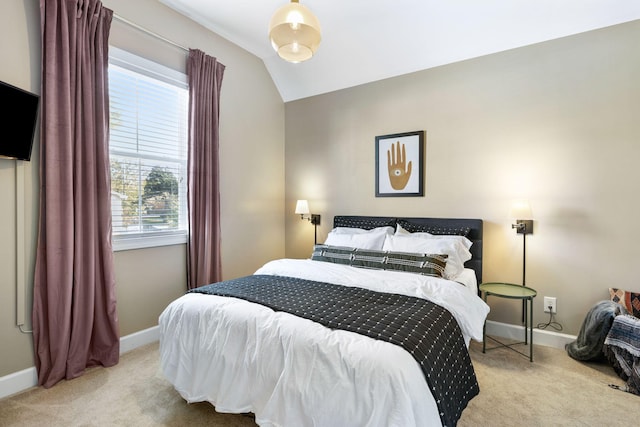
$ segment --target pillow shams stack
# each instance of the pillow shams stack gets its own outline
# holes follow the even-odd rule
[[[469,248],[471,247],[471,241],[462,236],[436,235],[431,235],[428,233],[411,233],[407,234],[397,233],[396,234],[388,236],[383,245],[383,250],[387,251],[417,253],[442,254],[447,256],[447,261],[444,273],[444,278],[452,280],[464,270],[464,263],[472,258]]]
[[[472,242],[463,235],[465,230],[458,230],[460,234],[453,235],[437,234],[422,231],[410,232],[398,223],[397,230],[388,226],[376,228],[369,230],[347,227],[336,227],[328,235],[324,245],[317,245],[325,248],[322,256],[314,249],[313,259],[337,263],[352,265],[355,249],[359,251],[358,257],[364,257],[364,251],[380,251],[374,257],[380,258],[391,253],[399,253],[405,256],[418,256],[413,262],[431,262],[435,256],[437,266],[442,258],[447,262],[442,274],[438,273],[439,266],[434,272],[415,271],[416,273],[436,275],[452,280],[463,272],[465,262],[472,258],[470,250]],[[370,268],[379,268],[357,259],[355,266]],[[384,264],[380,261],[375,261],[384,268]],[[393,260],[392,265],[398,263]]]

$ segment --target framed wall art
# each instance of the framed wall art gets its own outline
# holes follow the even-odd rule
[[[424,159],[425,131],[416,131],[375,137],[375,181],[376,197],[417,197],[424,196]]]

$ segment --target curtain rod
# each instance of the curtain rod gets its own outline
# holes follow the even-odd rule
[[[114,13],[113,18],[140,31],[145,33],[151,36],[164,42],[172,45],[186,52],[189,52],[189,48],[183,46],[154,32],[147,29],[124,18]]]

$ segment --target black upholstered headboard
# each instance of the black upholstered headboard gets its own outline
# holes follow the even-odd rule
[[[470,250],[473,258],[465,263],[465,267],[473,269],[475,271],[478,284],[482,283],[483,241],[483,221],[479,219],[434,218],[428,218],[360,216],[334,216],[334,227],[353,227],[365,229],[372,229],[377,227],[388,226],[395,227],[399,223],[402,227],[411,232],[420,231],[427,231],[433,234],[456,234],[465,235],[473,244]]]

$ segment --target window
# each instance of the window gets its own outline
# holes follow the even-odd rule
[[[185,75],[115,48],[111,47],[109,69],[111,193],[114,249],[119,250],[182,243],[186,242],[187,225],[186,192],[188,93]]]

